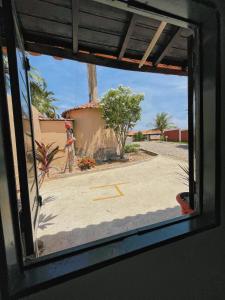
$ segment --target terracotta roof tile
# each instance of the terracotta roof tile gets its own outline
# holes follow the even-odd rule
[[[99,102],[93,101],[91,102],[89,102],[79,106],[74,107],[63,112],[62,112],[61,116],[65,118],[67,113],[68,113],[74,110],[78,110],[90,108],[95,108],[93,109],[99,108]]]

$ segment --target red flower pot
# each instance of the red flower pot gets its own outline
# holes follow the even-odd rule
[[[194,212],[194,211],[190,206],[187,200],[188,196],[188,193],[180,193],[176,196],[176,200],[179,204],[181,208],[181,212],[183,215],[188,214],[190,214]]]

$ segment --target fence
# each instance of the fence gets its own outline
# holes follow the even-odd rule
[[[167,141],[180,142],[188,142],[188,130],[186,129],[182,129],[184,130],[177,128],[173,129],[168,129],[164,131],[164,135],[167,140]]]

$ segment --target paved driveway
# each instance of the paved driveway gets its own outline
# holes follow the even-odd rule
[[[181,160],[188,161],[188,144],[177,143],[173,142],[169,142],[151,141],[148,141],[144,142],[138,142],[141,146],[141,148],[147,150],[155,152],[155,153],[163,155],[168,156]]]
[[[103,238],[143,226],[160,222],[180,215],[180,210],[175,200],[176,194],[182,191],[186,191],[187,187],[182,183],[178,175],[180,171],[178,164],[183,162],[177,160],[159,155],[148,161],[141,162],[137,164],[109,170],[93,173],[88,173],[77,176],[51,180],[44,183],[41,191],[44,199],[41,211],[38,233],[38,237],[44,242],[45,254],[79,245]]]

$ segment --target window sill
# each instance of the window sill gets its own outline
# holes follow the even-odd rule
[[[99,245],[94,245],[84,249],[77,249],[73,252],[66,251],[44,257],[36,260],[36,263],[31,263],[25,267],[23,274],[19,279],[17,276],[16,285],[10,288],[12,297],[21,297],[32,293],[41,289],[46,288],[69,279],[77,277],[91,271],[93,271],[121,260],[168,243],[173,242],[202,231],[218,226],[219,224],[215,223],[215,218],[205,217],[197,215],[182,217],[172,221],[173,223],[164,222],[159,225],[152,226],[127,236],[120,235],[113,242],[106,239],[103,245],[101,240]],[[12,274],[15,271],[11,270]]]

